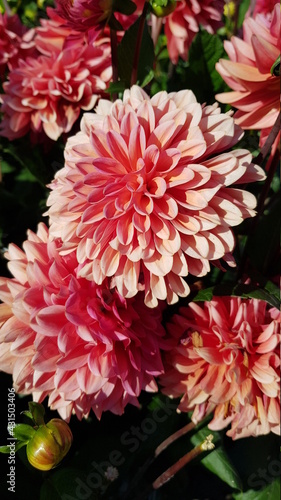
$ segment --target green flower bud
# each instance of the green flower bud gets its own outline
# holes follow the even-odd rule
[[[39,426],[34,435],[27,444],[26,452],[28,460],[32,466],[40,470],[45,471],[49,470],[56,466],[65,456],[68,452],[71,446],[73,438],[71,431],[67,423],[60,419],[54,418],[46,424]]]
[[[163,5],[159,5],[159,0],[157,1],[152,1],[151,4],[151,9],[153,14],[157,17],[163,17],[167,16],[173,12],[175,10],[176,6],[176,0],[172,0],[162,1]]]

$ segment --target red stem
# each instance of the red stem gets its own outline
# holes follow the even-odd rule
[[[155,457],[157,457],[161,452],[165,450],[168,446],[179,438],[187,433],[195,427],[195,425],[192,421],[185,426],[171,435],[158,446],[155,451]]]
[[[178,461],[169,468],[154,481],[152,485],[154,489],[158,489],[159,488],[168,481],[181,469],[189,462],[194,458],[200,454],[201,454],[203,450],[202,451],[201,445],[199,445],[196,447],[178,460]]]
[[[6,12],[9,17],[13,15],[12,11],[9,6],[7,0],[3,0],[3,4]]]
[[[111,51],[112,71],[112,79],[115,84],[118,80],[118,63],[117,42],[117,32],[111,28],[110,29],[110,33]],[[112,96],[112,100],[115,101],[118,97],[117,93],[113,93]]]
[[[261,150],[258,156],[254,159],[254,163],[260,165],[262,164],[264,160],[271,148],[280,130],[281,120],[281,111],[280,111],[274,124],[264,145],[261,149]]]

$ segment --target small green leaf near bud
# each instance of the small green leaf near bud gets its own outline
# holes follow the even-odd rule
[[[9,446],[0,446],[0,453],[9,454],[10,454],[11,450],[11,447]],[[15,445],[15,452],[16,452],[21,448],[24,446],[26,446],[27,442],[25,441],[20,441],[22,442],[17,442]]]
[[[42,404],[34,402],[30,402],[28,403],[29,409],[29,411],[32,416],[32,418],[34,421],[36,425],[43,425],[44,423],[45,408],[44,407]]]
[[[32,438],[36,431],[34,428],[27,424],[16,424],[13,429],[13,437],[19,441],[23,441],[26,442],[30,440]]]
[[[272,66],[270,71],[272,75],[276,76],[280,76],[280,54]]]

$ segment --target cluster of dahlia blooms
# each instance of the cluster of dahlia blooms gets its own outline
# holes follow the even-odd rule
[[[180,57],[187,61],[189,47],[193,39],[198,32],[200,26],[212,34],[222,25],[222,19],[224,4],[224,0],[178,0],[176,8],[165,20],[165,34],[167,37],[167,45],[170,58],[175,65]]]
[[[17,392],[23,394],[33,394],[34,399],[40,403],[48,395],[51,409],[56,409],[64,419],[69,419],[72,412],[80,419],[93,410],[99,419],[105,409],[120,415],[128,403],[137,405],[141,390],[153,392],[158,389],[154,378],[163,372],[160,350],[170,347],[170,341],[165,338],[165,330],[161,323],[162,308],[156,308],[148,313],[141,294],[134,298],[126,299],[105,280],[101,286],[77,276],[77,260],[74,252],[63,257],[59,252],[59,240],[50,240],[46,226],[41,223],[36,234],[30,231],[23,245],[24,252],[11,243],[6,255],[13,278],[0,278],[0,299],[4,302],[0,307],[0,336],[1,348],[0,363],[1,369],[13,375],[14,386]]]
[[[248,300],[231,297],[213,297],[212,301],[201,304],[194,302],[180,309],[179,314],[174,315],[167,329],[178,341],[178,345],[164,356],[165,373],[160,379],[164,393],[172,397],[181,397],[179,411],[193,411],[192,420],[196,423],[212,412],[214,412],[212,420],[208,425],[211,430],[219,430],[231,425],[226,434],[234,439],[271,433],[280,434],[280,313],[277,309],[269,307],[265,302],[255,299]]]
[[[51,237],[62,239],[62,252],[67,253],[75,250],[80,265],[79,275],[100,284],[108,277],[124,298],[134,297],[141,289],[145,291],[145,303],[150,307],[155,307],[159,299],[171,304],[189,294],[189,287],[184,278],[190,274],[197,277],[205,276],[210,269],[210,262],[224,258],[229,261],[235,244],[232,228],[255,214],[256,197],[236,185],[264,179],[264,174],[261,168],[251,163],[251,154],[245,150],[228,151],[241,137],[241,129],[235,125],[231,114],[222,114],[217,105],[201,106],[191,91],[185,90],[175,93],[160,92],[151,98],[137,85],[124,92],[123,100],[110,101],[100,100],[94,113],[84,113],[80,132],[68,140],[65,150],[65,167],[58,171],[50,187],[52,191],[48,199]]]
[[[260,145],[262,146],[277,118],[280,108],[280,77],[271,73],[271,68],[280,54],[280,2],[276,3],[271,12],[257,14],[254,18],[247,17],[243,24],[243,39],[233,36],[230,41],[225,41],[224,46],[230,60],[221,59],[216,66],[217,70],[228,85],[233,91],[215,95],[218,102],[232,104],[237,110],[234,116],[235,122],[245,129],[261,130]],[[273,148],[279,147],[280,133],[275,141]]]
[[[263,169],[253,163],[250,151],[235,147],[244,134],[240,127],[266,129],[272,126],[277,114],[276,77],[270,74],[280,39],[277,28],[280,11],[244,21],[244,41],[234,38],[225,45],[232,61],[220,61],[218,69],[235,92],[218,97],[223,102],[231,102],[241,111],[222,113],[218,104],[200,105],[191,89],[168,93],[164,90],[151,97],[138,85],[134,85],[113,103],[105,93],[112,75],[111,43],[123,37],[122,27],[129,27],[144,6],[144,0],[135,0],[136,14],[127,16],[126,9],[135,8],[130,0],[115,16],[113,0],[57,0],[56,10],[48,9],[48,19],[42,19],[38,27],[24,35],[7,25],[12,18],[1,17],[5,35],[2,44],[5,49],[0,64],[7,64],[10,72],[3,86],[1,135],[15,140],[28,132],[55,140],[65,133],[73,132],[66,142],[64,167],[56,173],[47,202],[50,228],[40,223],[36,234],[30,230],[22,250],[12,243],[5,254],[12,277],[0,278],[0,370],[12,374],[15,390],[21,394],[31,394],[38,403],[47,398],[50,407],[68,420],[73,412],[80,420],[93,411],[98,419],[106,409],[120,416],[128,403],[137,405],[141,391],[156,392],[159,375],[165,394],[182,398],[179,408],[184,411],[192,410],[195,423],[214,411],[210,429],[221,429],[231,424],[228,434],[233,438],[278,432],[278,360],[277,356],[279,313],[260,301],[222,297],[200,306],[194,303],[180,310],[165,330],[161,315],[165,307],[189,295],[191,282],[209,273],[211,264],[222,268],[222,260],[235,267],[233,252],[235,245],[233,228],[255,214],[256,198],[245,186],[265,178]],[[200,24],[212,34],[220,24],[224,1],[179,0],[174,11],[167,16],[164,27],[172,63],[186,55]],[[74,136],[73,126],[82,111],[91,111],[83,114],[80,131]],[[119,35],[108,36],[112,15]]]
[[[11,140],[21,137],[30,131],[39,136],[43,133],[53,140],[57,140],[62,133],[68,133],[79,116],[81,110],[91,110],[96,102],[98,97],[103,94],[112,76],[110,42],[108,37],[100,38],[91,43],[87,42],[86,38],[71,29],[65,27],[58,15],[49,8],[48,12],[50,19],[41,21],[41,27],[35,28],[34,43],[37,52],[32,57],[20,58],[8,76],[8,80],[3,85],[4,94],[1,95],[3,119],[1,123],[1,135]]]

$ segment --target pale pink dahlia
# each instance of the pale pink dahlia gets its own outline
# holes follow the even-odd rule
[[[280,54],[280,3],[275,5],[271,16],[258,14],[255,19],[247,18],[243,24],[243,40],[233,36],[230,41],[225,41],[225,48],[230,60],[222,59],[217,63],[216,68],[222,77],[233,91],[215,95],[219,102],[232,104],[237,110],[234,116],[235,122],[245,129],[251,129],[262,130],[263,141],[269,133],[277,118],[280,108],[280,76],[271,75],[270,69]]]
[[[63,252],[76,250],[80,268],[80,275],[101,284],[106,277],[112,277],[112,283],[123,297],[132,297],[141,289],[145,289],[145,303],[154,308],[158,298],[173,303],[190,292],[183,278],[190,273],[195,276],[203,276],[210,270],[209,261],[220,259],[234,250],[234,237],[230,227],[241,223],[243,219],[254,216],[255,197],[248,192],[232,186],[265,178],[262,170],[251,163],[251,154],[245,150],[225,151],[235,144],[242,135],[229,114],[222,114],[217,106],[200,106],[191,90],[168,94],[163,91],[150,98],[141,88],[135,86],[130,90],[126,90],[123,99],[112,102],[100,100],[95,114],[84,114],[80,132],[68,140],[65,151],[65,166],[56,175],[49,198],[50,234],[63,239]]]
[[[60,50],[59,43],[49,55],[42,55],[24,60],[19,60],[18,65],[9,75],[9,80],[2,85],[5,93],[1,95],[2,104],[1,110],[3,114],[0,135],[13,139],[23,136],[30,130],[38,134],[43,132],[53,140],[57,140],[60,134],[69,132],[80,114],[80,110],[88,110],[92,109],[99,95],[103,94],[111,77],[112,71],[111,67],[110,46],[108,38],[100,42],[95,42],[90,45],[79,44]],[[49,40],[45,50],[50,52]]]
[[[37,234],[29,231],[28,240],[23,243],[24,252],[11,243],[6,255],[13,278],[0,278],[0,299],[4,302],[0,306],[0,370],[13,374],[14,387],[19,394],[33,394],[34,399],[40,402],[48,395],[50,408],[58,410],[63,418],[69,419],[72,412],[80,419],[88,414],[92,408],[98,418],[106,409],[120,415],[128,403],[138,405],[138,397],[142,390],[153,392],[158,389],[154,377],[164,372],[159,348],[167,348],[171,343],[165,339],[165,331],[161,323],[161,309],[147,310],[140,295],[127,301],[114,289],[108,287],[107,280],[101,287],[83,278],[77,278],[77,261],[74,253],[62,257],[58,251],[59,241],[49,241],[48,229],[40,223]]]
[[[180,411],[194,411],[192,420],[196,423],[214,410],[213,418],[208,427],[213,430],[220,430],[232,424],[226,434],[234,439],[250,436],[256,436],[272,432],[280,435],[280,312],[274,308],[269,308],[265,302],[255,299],[248,300],[229,297],[215,297],[210,301],[203,304],[191,303],[172,318],[172,322],[167,327],[170,334],[178,339],[178,345],[167,354],[164,359],[165,374],[160,378],[164,393],[172,397],[182,397],[179,406]]]
[[[218,28],[222,25],[222,17],[224,5],[224,0],[178,0],[176,9],[170,15],[165,18],[165,33],[167,37],[167,45],[170,58],[175,65],[180,57],[187,61],[188,55],[188,51],[192,41],[195,36],[199,31],[200,25],[211,34],[215,33]]]

